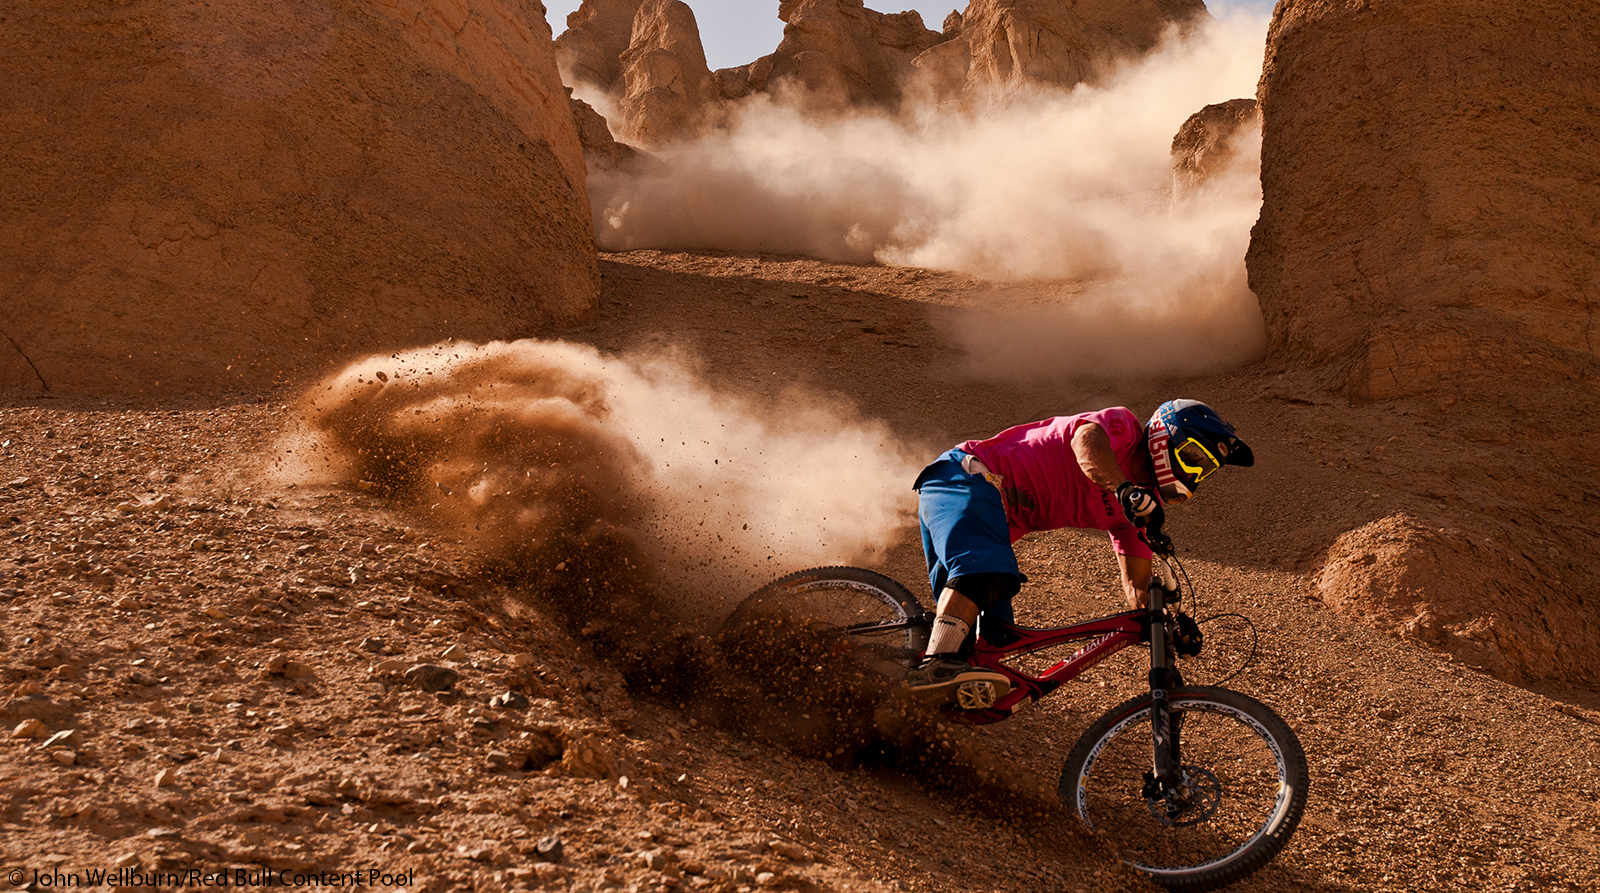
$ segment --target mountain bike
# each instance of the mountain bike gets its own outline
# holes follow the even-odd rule
[[[1145,532],[1157,556],[1147,607],[1061,627],[1031,628],[983,619],[972,647],[970,662],[1006,676],[1009,691],[985,681],[963,685],[943,709],[947,720],[972,726],[1003,721],[1126,647],[1149,645],[1149,690],[1114,707],[1089,726],[1067,757],[1058,785],[1062,804],[1130,866],[1170,890],[1204,891],[1232,884],[1263,867],[1286,845],[1304,813],[1309,781],[1304,751],[1292,729],[1270,708],[1245,694],[1219,687],[1184,684],[1176,659],[1200,653],[1204,642],[1198,625],[1182,611],[1178,564],[1170,538],[1155,528]],[[737,606],[718,636],[726,652],[749,667],[761,657],[754,681],[800,736],[815,713],[844,705],[870,724],[872,701],[899,684],[924,651],[934,617],[902,584],[878,572],[853,567],[822,567],[791,573],[760,589]],[[1017,666],[1020,658],[1064,646],[1075,651],[1034,673]]]

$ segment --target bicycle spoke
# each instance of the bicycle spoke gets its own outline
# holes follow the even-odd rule
[[[1097,828],[1117,840],[1125,858],[1154,869],[1201,865],[1225,858],[1245,845],[1265,824],[1277,800],[1279,785],[1275,758],[1266,742],[1249,728],[1231,717],[1185,710],[1185,745],[1182,757],[1186,786],[1171,801],[1151,802],[1144,796],[1143,779],[1150,767],[1149,736],[1125,733],[1100,753],[1092,780],[1085,780]],[[1168,817],[1173,806],[1189,809]]]
[[[1063,795],[1080,816],[1117,851],[1119,857],[1173,889],[1208,890],[1248,874],[1273,855],[1296,826],[1305,798],[1304,758],[1286,725],[1266,708],[1238,694],[1210,688],[1205,694],[1174,698],[1174,718],[1182,721],[1179,784],[1157,784],[1153,780],[1148,698],[1121,706],[1084,736],[1063,777]]]

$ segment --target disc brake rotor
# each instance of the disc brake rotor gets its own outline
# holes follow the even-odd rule
[[[1163,824],[1179,827],[1192,826],[1208,820],[1217,812],[1221,800],[1222,784],[1214,773],[1198,766],[1182,766],[1182,782],[1178,785],[1160,785],[1160,791],[1147,794],[1145,798],[1147,807],[1154,818]]]

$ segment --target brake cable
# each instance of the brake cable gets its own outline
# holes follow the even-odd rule
[[[1199,625],[1205,625],[1217,620],[1233,617],[1242,620],[1251,635],[1251,647],[1240,666],[1227,676],[1220,680],[1209,684],[1216,686],[1222,686],[1240,675],[1254,663],[1259,650],[1259,634],[1253,621],[1245,615],[1235,612],[1225,612],[1194,621]],[[1197,615],[1200,610],[1198,592],[1181,561],[1175,555],[1170,558],[1171,563],[1176,566],[1177,574],[1181,577],[1191,605]]]

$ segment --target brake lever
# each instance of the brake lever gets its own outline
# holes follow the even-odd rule
[[[1171,538],[1164,534],[1163,529],[1164,517],[1151,524],[1141,525],[1138,530],[1146,543],[1157,556],[1165,558],[1174,557],[1174,548]]]
[[[1166,558],[1174,557],[1174,548],[1171,538],[1166,535],[1159,530],[1152,530],[1146,529],[1144,533],[1147,543],[1158,556]]]

